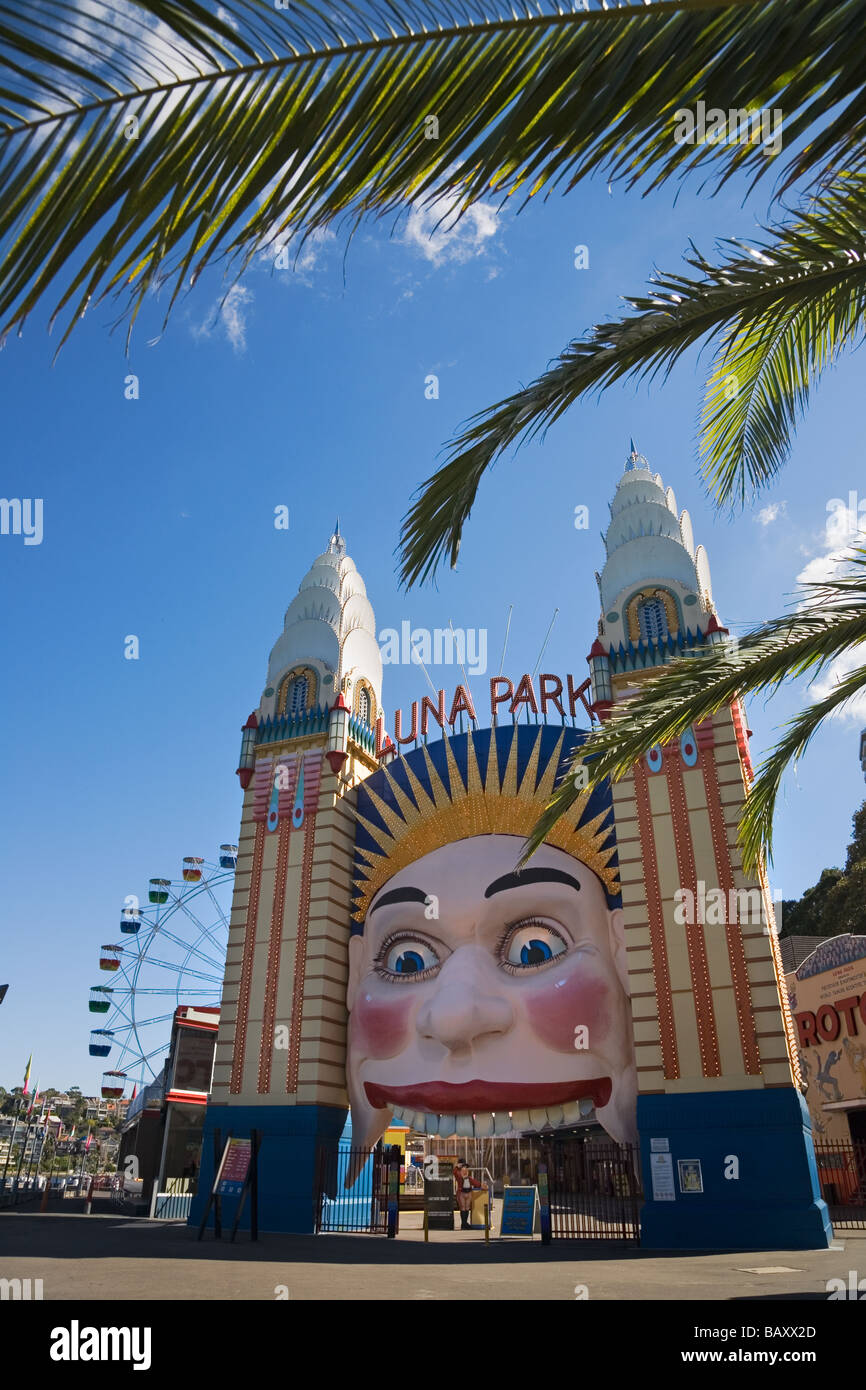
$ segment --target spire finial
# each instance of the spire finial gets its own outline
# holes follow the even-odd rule
[[[340,533],[340,521],[338,516],[335,523],[335,528],[329,543],[329,552],[333,554],[342,554],[345,550],[345,542]]]
[[[638,451],[633,437],[630,437],[630,452],[626,460],[626,469],[628,470],[640,467],[649,468],[646,458]]]

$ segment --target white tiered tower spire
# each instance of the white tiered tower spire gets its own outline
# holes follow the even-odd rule
[[[602,706],[640,681],[639,674],[701,645],[722,641],[726,633],[719,625],[714,608],[708,558],[702,545],[695,548],[691,520],[685,509],[678,515],[674,492],[650,466],[633,442],[610,509],[610,522],[604,537],[606,560],[601,573],[596,575],[602,607],[597,639],[590,654],[594,702]]]

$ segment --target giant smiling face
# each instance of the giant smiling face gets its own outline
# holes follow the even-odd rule
[[[618,1142],[636,1140],[636,1089],[621,910],[609,910],[602,883],[590,869],[561,850],[544,844],[519,876],[513,872],[524,842],[517,836],[489,835],[455,841],[424,856],[394,875],[372,900],[362,935],[351,937],[347,1002],[350,1012],[347,1072],[354,1142],[369,1149],[384,1132],[392,1117],[425,1133],[473,1136],[572,1124],[594,1104],[599,1122]]]

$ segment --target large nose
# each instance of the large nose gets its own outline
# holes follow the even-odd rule
[[[453,953],[442,968],[436,982],[437,988],[419,1012],[416,1025],[419,1035],[441,1042],[453,1054],[469,1053],[483,1038],[509,1032],[514,1022],[513,1010],[504,993],[490,976],[491,964],[487,953],[476,946],[463,946]]]

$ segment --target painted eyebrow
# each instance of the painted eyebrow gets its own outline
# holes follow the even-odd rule
[[[369,909],[368,917],[379,908],[387,905],[410,902],[416,902],[426,905],[429,895],[418,888],[410,886],[393,890],[383,895],[376,904]]]
[[[485,892],[485,898],[491,898],[495,893],[540,882],[560,882],[572,887],[579,892],[581,885],[577,879],[561,870],[544,868],[528,868],[519,873],[511,873],[501,877],[490,884]]]

